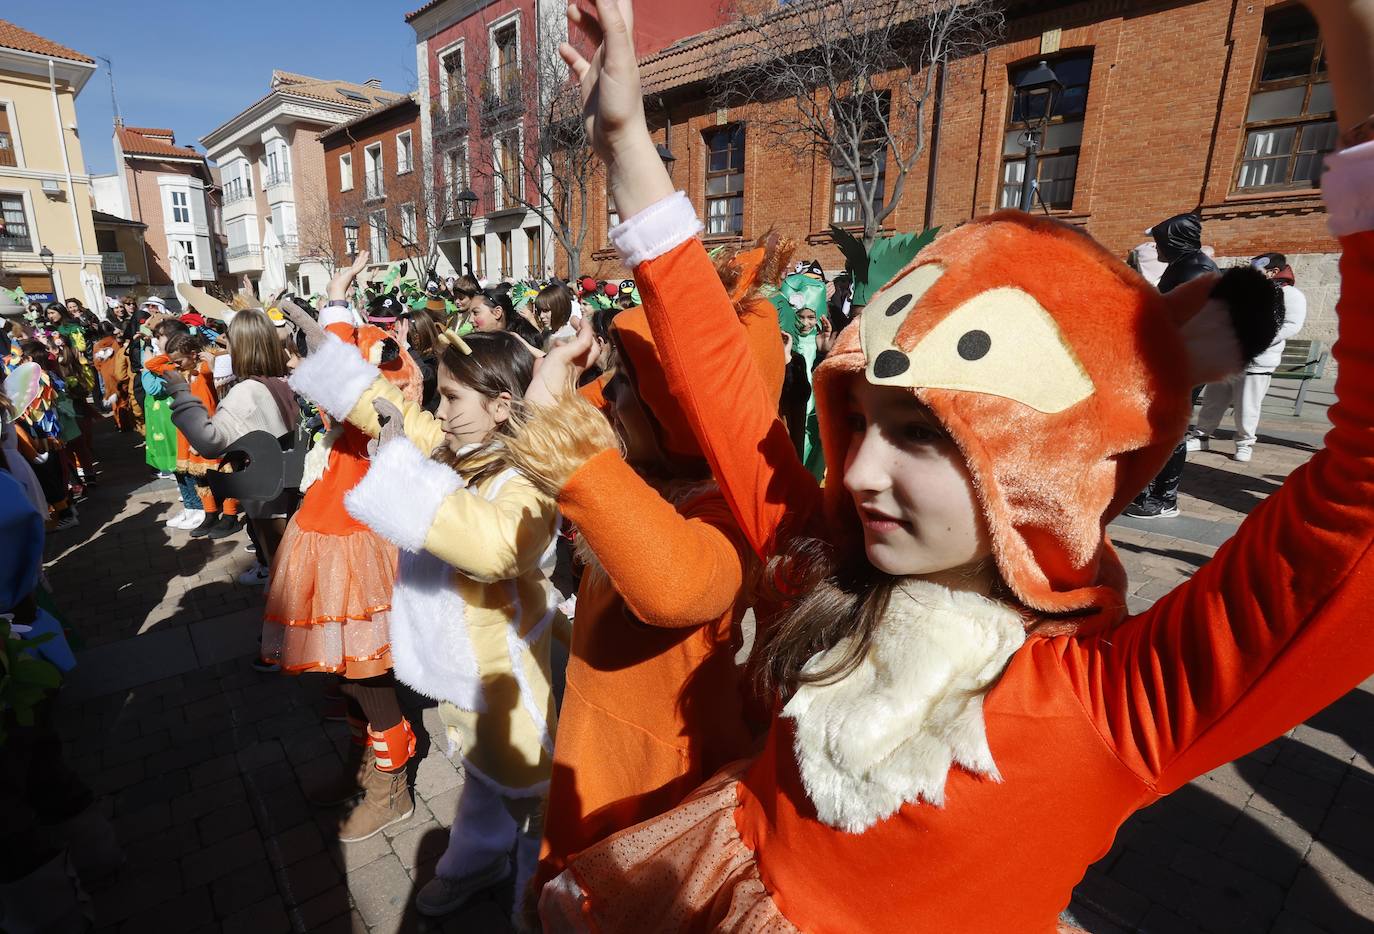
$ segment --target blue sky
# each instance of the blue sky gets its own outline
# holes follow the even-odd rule
[[[405,13],[420,5],[422,0],[235,0],[223,4],[194,0],[3,0],[0,17],[99,60],[102,56],[112,59],[121,114],[128,125],[172,128],[179,144],[198,143],[198,138],[266,93],[273,68],[320,77],[361,81],[377,76],[387,90],[407,92],[416,87],[414,33],[404,20]],[[95,174],[113,172],[112,126],[113,116],[108,75],[103,61],[77,99],[78,119],[87,170]]]

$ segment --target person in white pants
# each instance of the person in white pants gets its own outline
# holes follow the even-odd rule
[[[1236,430],[1234,459],[1239,462],[1250,462],[1263,402],[1276,367],[1281,362],[1286,340],[1302,329],[1306,316],[1306,302],[1304,294],[1296,288],[1294,274],[1282,253],[1264,253],[1251,261],[1280,287],[1284,306],[1284,320],[1272,344],[1252,360],[1244,372],[1221,382],[1208,384],[1203,391],[1197,429],[1187,442],[1188,451],[1209,450],[1210,439],[1229,407],[1233,407]]]

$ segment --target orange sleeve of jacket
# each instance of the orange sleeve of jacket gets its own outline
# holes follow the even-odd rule
[[[663,255],[637,265],[635,276],[671,391],[682,406],[726,500],[754,550],[765,558],[779,550],[775,538],[786,517],[810,518],[820,506],[820,488],[802,464],[751,357],[744,327],[702,244],[693,237]]]
[[[627,606],[642,623],[663,627],[689,627],[716,621],[729,612],[740,596],[748,560],[748,547],[727,507],[718,496],[698,496],[680,512],[628,466],[617,451],[605,450],[592,457],[575,472],[559,494],[559,506],[564,515],[578,526]]]
[[[1146,612],[1097,637],[1055,640],[1056,656],[1101,734],[1123,762],[1160,793],[1170,792],[1193,778],[1271,740],[1351,690],[1374,671],[1374,630],[1368,612],[1374,601],[1374,307],[1374,231],[1342,237],[1339,362],[1338,403],[1329,411],[1333,428],[1320,451],[1250,515],[1238,531],[1197,574]]]

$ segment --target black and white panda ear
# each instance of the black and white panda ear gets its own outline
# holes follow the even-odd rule
[[[1188,354],[1191,379],[1195,385],[1221,380],[1242,370],[1248,362],[1271,345],[1283,320],[1284,311],[1281,291],[1260,271],[1248,265],[1227,270],[1223,274],[1200,277],[1182,285],[1164,296],[1169,314],[1178,325]]]
[[[400,356],[400,347],[397,341],[389,337],[380,342],[380,359],[374,362],[379,364],[393,361]]]

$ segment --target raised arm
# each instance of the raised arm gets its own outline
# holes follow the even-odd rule
[[[742,323],[706,252],[695,236],[702,227],[685,195],[675,192],[646,127],[633,40],[633,10],[630,0],[597,0],[595,16],[581,8],[569,7],[570,23],[597,48],[590,60],[566,43],[559,50],[579,80],[591,144],[607,164],[608,184],[626,222],[611,232],[626,265],[632,266],[671,389],[683,408],[731,509],[754,549],[763,557],[777,550],[776,536],[787,515],[810,516],[819,502],[819,489],[800,461],[750,356]]]
[[[1329,411],[1333,427],[1320,451],[1250,515],[1235,536],[1193,578],[1164,597],[1150,611],[1097,638],[1053,640],[1035,650],[1054,653],[1100,731],[1126,765],[1163,793],[1270,740],[1353,689],[1374,670],[1374,628],[1368,624],[1368,609],[1374,599],[1374,142],[1365,142],[1330,157],[1323,184],[1331,228],[1341,241],[1340,341],[1336,345],[1338,403]],[[1365,46],[1363,58],[1340,58],[1335,44],[1329,61],[1339,103],[1374,108],[1374,75]],[[1316,4],[1325,34],[1374,36],[1374,4],[1359,0],[1350,4]],[[1370,109],[1342,122],[1342,128],[1358,127]],[[1358,80],[1351,80],[1351,65],[1364,63]],[[1352,22],[1347,18],[1362,5],[1366,13]]]
[[[507,446],[521,471],[549,495],[555,495],[565,517],[574,522],[626,604],[642,623],[663,627],[691,627],[717,620],[739,599],[749,561],[748,547],[727,509],[716,497],[704,497],[680,512],[631,468],[621,456],[615,435],[603,416],[579,394],[569,392],[553,406],[538,408]]]

